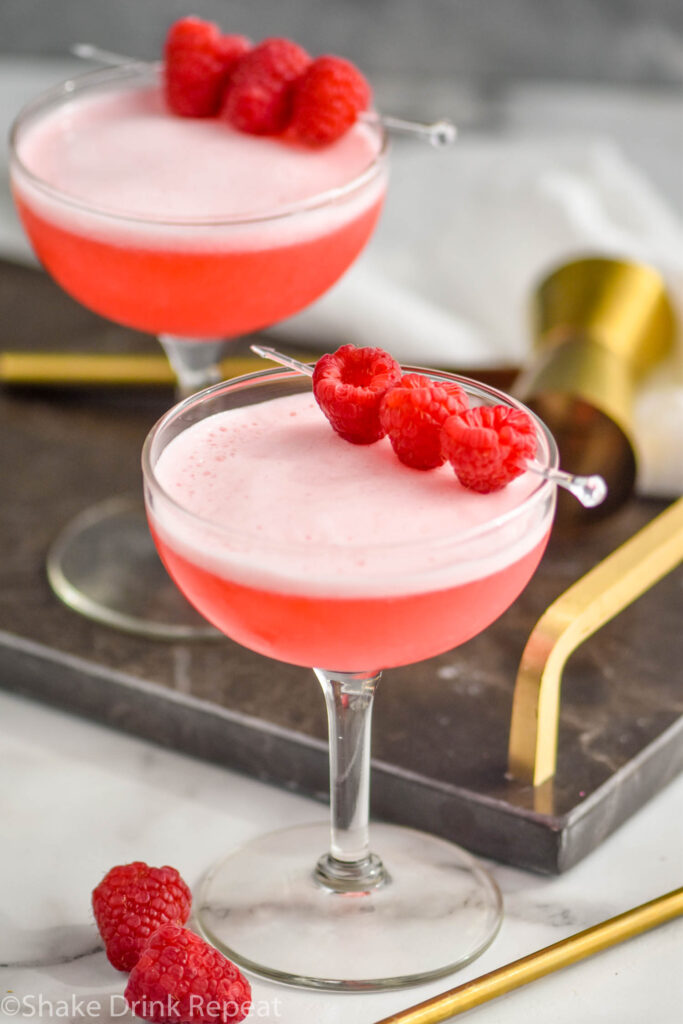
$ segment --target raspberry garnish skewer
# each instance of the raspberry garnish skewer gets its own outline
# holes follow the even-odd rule
[[[598,475],[582,476],[545,466],[533,458],[525,460],[525,468],[567,490],[586,508],[595,507],[603,502],[607,494],[607,486],[603,478]],[[315,364],[307,364],[286,355],[270,347],[256,344],[250,346],[252,351],[263,358],[275,362],[308,376],[313,376]]]
[[[370,112],[360,113],[360,119],[368,123],[380,123],[387,131],[410,135],[422,138],[434,147],[438,148],[452,144],[456,140],[458,132],[456,125],[448,119],[442,119],[429,123],[405,119],[387,115],[380,115]]]
[[[251,351],[263,358],[280,364],[301,374],[312,377],[315,369],[315,363],[307,364],[267,346],[263,346],[253,343],[250,347]]]
[[[359,114],[359,120],[372,124],[381,124],[387,131],[410,135],[424,140],[436,148],[452,144],[457,139],[457,128],[449,119],[442,119],[429,123],[405,119],[387,115],[381,115],[373,111],[364,111]],[[70,46],[70,52],[81,59],[94,61],[106,65],[114,66],[130,64],[141,64],[148,63],[84,42],[80,42]]]
[[[607,484],[603,477],[597,474],[586,476],[575,475],[563,470],[546,467],[536,461],[537,460],[527,461],[527,469],[551,481],[569,491],[585,508],[592,508],[601,504],[607,496]]]

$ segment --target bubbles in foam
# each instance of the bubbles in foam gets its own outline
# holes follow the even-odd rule
[[[517,507],[537,486],[536,478],[527,473],[493,496],[464,491],[448,466],[428,473],[417,473],[399,464],[385,440],[369,446],[349,445],[334,433],[309,394],[299,394],[221,413],[190,427],[171,441],[157,464],[157,478],[192,512],[206,521],[206,526],[174,516],[159,506],[157,526],[171,545],[219,575],[235,576],[246,582],[277,580],[274,586],[303,592],[394,593],[437,588],[500,569],[539,543],[549,524],[530,512],[461,551],[456,562],[449,562],[449,546],[462,533]],[[194,468],[206,458],[213,471],[195,479]],[[219,459],[230,458],[230,471],[219,469]]]

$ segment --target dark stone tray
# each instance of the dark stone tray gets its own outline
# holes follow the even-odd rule
[[[540,792],[505,780],[507,739],[514,677],[528,633],[546,606],[591,566],[663,508],[660,504],[634,500],[611,519],[594,523],[572,537],[556,533],[538,574],[516,604],[482,636],[436,659],[386,673],[378,695],[374,727],[373,811],[376,816],[442,834],[481,854],[540,872],[562,872],[586,855],[676,773],[683,761],[681,677],[680,573],[670,575],[586,643],[569,661],[563,687],[558,770],[554,783]],[[44,572],[45,551],[58,531],[75,513],[114,494],[140,489],[139,452],[146,430],[171,402],[170,391],[55,389],[0,389],[0,686],[153,741],[324,800],[327,788],[324,702],[311,672],[258,657],[225,639],[182,644],[143,640],[97,625],[69,611],[52,596]],[[0,262],[0,349],[157,351],[155,341],[105,323],[72,303],[43,274]]]

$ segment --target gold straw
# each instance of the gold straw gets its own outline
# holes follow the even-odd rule
[[[5,352],[0,354],[0,381],[4,384],[61,386],[82,385],[108,386],[127,385],[173,385],[175,378],[168,362],[162,355],[91,353]]]
[[[683,888],[680,888],[569,937],[412,1007],[383,1019],[375,1024],[437,1024],[531,982],[662,924],[683,915]]]
[[[6,351],[0,353],[0,384],[31,386],[174,386],[176,378],[164,354],[122,353],[32,352]],[[227,379],[263,369],[263,360],[250,355],[225,357],[220,364],[223,378]],[[303,359],[311,359],[310,354],[304,354]]]

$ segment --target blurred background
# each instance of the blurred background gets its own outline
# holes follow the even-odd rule
[[[683,6],[675,0],[440,0],[334,0],[190,0],[58,0],[2,0],[2,50],[12,53],[64,54],[76,36],[87,36],[143,58],[157,53],[167,23],[188,12],[219,20],[227,28],[259,37],[289,33],[313,51],[330,50],[347,54],[371,72],[417,76],[447,75],[490,85],[512,78],[542,78],[601,81],[622,84],[680,85],[683,80]]]

